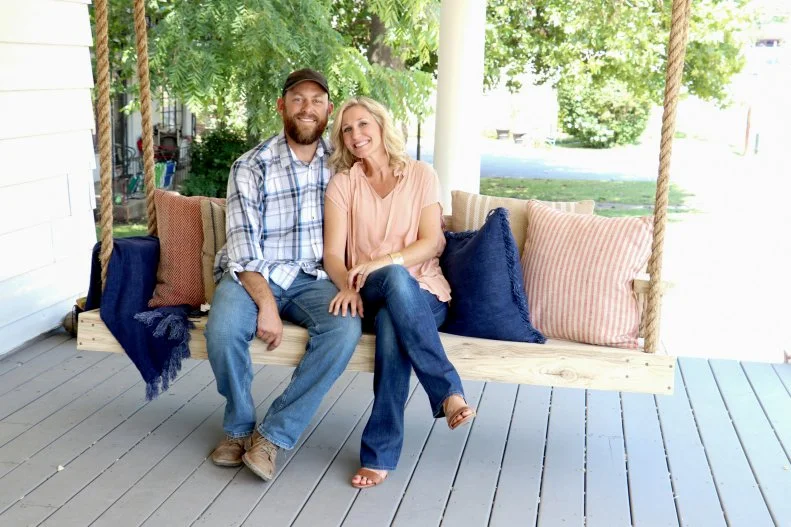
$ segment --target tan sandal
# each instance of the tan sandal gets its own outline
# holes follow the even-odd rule
[[[446,421],[450,429],[453,430],[469,422],[477,415],[475,410],[471,406],[466,405],[459,408],[451,414],[446,416]],[[472,413],[459,421],[452,425],[452,424],[457,417],[463,413],[468,410]]]
[[[355,476],[359,476],[368,479],[372,483],[364,484],[359,484],[352,481],[351,484],[354,488],[363,489],[373,487],[383,482],[387,477],[387,473],[383,476],[372,470],[365,468],[361,468],[356,472]]]

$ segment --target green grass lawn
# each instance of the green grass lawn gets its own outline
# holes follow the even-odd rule
[[[141,236],[147,234],[147,223],[127,223],[121,224],[113,223],[113,238],[123,238],[133,236]],[[99,224],[96,227],[96,232],[97,240],[101,240],[101,230]]]
[[[633,216],[650,214],[654,204],[656,183],[649,181],[604,181],[544,179],[481,178],[481,194],[522,199],[537,199],[547,201],[577,201],[585,199],[591,199],[597,202],[597,214],[605,216]],[[670,212],[690,212],[684,201],[692,195],[679,187],[671,184],[669,198]]]
[[[613,217],[650,215],[654,204],[655,182],[645,181],[601,181],[544,179],[481,178],[481,194],[522,199],[537,199],[547,201],[577,201],[585,199],[592,199],[597,202],[596,214],[604,216]],[[675,185],[671,185],[669,200],[670,207],[669,213],[692,212],[685,204],[685,200],[692,195]],[[115,238],[143,235],[147,234],[147,225],[142,223],[114,224],[113,233]],[[97,224],[97,240],[102,235]]]

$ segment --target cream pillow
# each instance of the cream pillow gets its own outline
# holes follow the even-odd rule
[[[206,199],[201,201],[200,205],[203,234],[203,244],[201,254],[201,262],[203,282],[206,302],[211,303],[215,288],[214,275],[214,264],[216,255],[226,243],[226,232],[225,228],[226,218],[226,208],[225,203],[217,203]]]
[[[512,232],[521,255],[523,250],[527,225],[527,215],[526,206],[529,201],[511,198],[495,197],[458,191],[452,191],[452,211],[451,222],[452,230],[458,232],[481,229],[490,210],[501,207],[508,209],[510,215],[509,219]],[[591,215],[594,211],[595,203],[592,199],[576,202],[540,202],[560,211]]]

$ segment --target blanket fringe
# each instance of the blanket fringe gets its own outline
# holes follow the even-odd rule
[[[165,362],[162,374],[146,384],[146,400],[150,401],[169,389],[170,383],[176,378],[182,367],[182,361],[190,357],[189,343],[190,339],[190,329],[195,326],[188,318],[173,314],[167,314],[154,310],[135,314],[134,318],[150,328],[154,326],[152,336],[160,338],[166,335],[169,340],[175,340],[179,341]]]

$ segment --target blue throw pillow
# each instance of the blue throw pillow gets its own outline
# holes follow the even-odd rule
[[[490,212],[481,230],[456,233],[445,232],[447,245],[440,259],[441,268],[451,287],[451,299],[447,318],[441,330],[448,333],[466,336],[499,340],[539,343],[544,343],[546,338],[530,324],[526,297],[517,249],[508,219],[508,210],[499,207]]]

